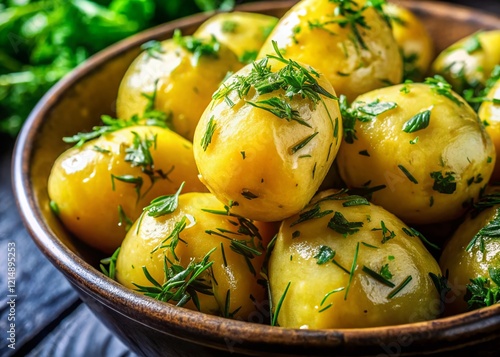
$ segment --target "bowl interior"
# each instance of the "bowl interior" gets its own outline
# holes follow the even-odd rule
[[[405,334],[416,334],[413,343],[422,349],[433,348],[443,348],[443,336],[460,344],[469,343],[476,336],[491,340],[489,333],[500,321],[500,306],[453,317],[429,322],[385,328],[350,330],[308,331],[288,330],[232,321],[170,306],[139,295],[122,287],[101,274],[94,268],[103,255],[81,243],[68,234],[50,210],[47,192],[47,181],[53,161],[68,147],[61,139],[97,125],[102,114],[113,115],[119,83],[128,66],[139,53],[141,44],[150,40],[162,40],[170,37],[176,28],[180,28],[184,34],[191,34],[208,15],[197,15],[154,28],[119,43],[96,55],[69,75],[48,93],[34,110],[18,139],[15,150],[13,180],[20,210],[27,227],[40,249],[68,278],[83,294],[87,294],[118,313],[155,329],[190,340],[197,336],[197,342],[228,350],[224,337],[236,333],[241,341],[238,348],[247,352],[256,349],[251,344],[258,344],[263,351],[280,350],[285,340],[288,346],[283,352],[309,351],[321,353],[333,348],[342,348],[345,353],[368,348],[378,343],[388,343]],[[411,8],[422,20],[433,36],[437,53],[458,39],[478,30],[500,28],[500,18],[468,9],[437,3],[404,1],[400,3]],[[242,6],[239,10],[259,12],[281,17],[295,1],[270,1]]]

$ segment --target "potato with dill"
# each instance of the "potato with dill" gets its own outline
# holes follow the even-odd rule
[[[379,206],[371,204],[363,197],[349,194],[344,191],[328,190],[317,194],[308,206],[298,214],[283,221],[270,256],[268,271],[271,294],[274,310],[272,323],[283,327],[319,329],[326,328],[353,328],[395,325],[432,319],[438,316],[440,309],[440,294],[434,283],[442,280],[438,264],[421,242],[419,232],[408,227],[396,217]]]
[[[432,72],[441,75],[453,86],[454,90],[460,93],[467,89],[474,89],[483,87],[496,65],[500,64],[500,30],[492,30],[488,31],[477,32],[462,39],[453,44],[441,52],[434,61],[432,65]]]
[[[209,38],[213,36],[221,43],[225,45],[233,51],[238,57],[242,63],[250,63],[256,58],[258,53],[264,42],[278,21],[277,17],[256,13],[234,11],[220,13],[213,16],[201,24],[193,36],[200,38]]]
[[[118,117],[128,119],[135,115],[142,114],[148,105],[158,111],[164,112],[169,116],[171,129],[191,141],[197,123],[206,106],[210,102],[212,93],[216,90],[228,72],[239,70],[242,66],[235,54],[224,45],[219,43],[216,38],[200,39],[190,36],[182,36],[177,30],[172,38],[161,42],[155,41],[146,43],[142,46],[144,50],[129,67],[122,80],[119,88],[116,108]]]
[[[450,86],[440,77],[426,79],[425,83],[411,83],[383,88],[359,96],[350,108],[343,104],[345,136],[337,158],[342,179],[349,187],[380,186],[385,188],[373,193],[372,201],[390,211],[409,224],[428,224],[448,221],[460,217],[479,195],[491,176],[495,163],[496,154],[492,143],[477,115],[465,101],[451,90]]]
[[[125,236],[127,228],[141,213],[143,208],[154,198],[160,195],[174,193],[181,182],[185,181],[185,191],[207,191],[197,178],[198,174],[194,160],[191,143],[177,134],[167,129],[153,126],[133,126],[114,131],[108,132],[95,139],[76,146],[62,153],[55,162],[48,180],[48,193],[57,214],[67,229],[87,244],[110,254],[118,247]],[[85,134],[75,135],[76,140],[84,138]]]
[[[395,3],[387,3],[383,8],[385,12],[389,17],[391,21],[393,35],[403,55],[404,79],[409,79],[415,81],[420,81],[424,79],[424,75],[427,73],[431,63],[434,58],[434,43],[429,33],[420,19],[409,10]]]
[[[484,122],[486,129],[494,144],[497,153],[500,153],[500,79],[500,64],[496,69],[497,80],[487,92],[486,100],[480,105],[478,113],[480,119]],[[494,171],[491,178],[492,183],[500,181],[500,162],[497,160]]]
[[[302,209],[312,197],[325,177],[335,157],[341,142],[342,127],[339,109],[334,90],[324,76],[296,62],[286,59],[277,51],[278,55],[270,56],[248,65],[224,82],[215,94],[213,100],[201,118],[194,136],[194,153],[201,180],[217,198],[230,207],[232,212],[253,219],[264,221],[278,221],[294,214]]]
[[[357,0],[353,1],[335,0],[302,0],[288,11],[281,19],[266,41],[259,54],[259,58],[273,52],[272,42],[276,41],[280,50],[289,58],[311,65],[328,79],[338,94],[344,94],[351,102],[358,95],[380,87],[401,82],[403,70],[402,58],[388,22],[381,8],[383,1],[376,1]]]
[[[482,198],[475,204],[474,208],[466,217],[445,246],[440,259],[440,265],[443,272],[447,272],[450,290],[447,297],[446,314],[451,315],[495,304],[500,301],[500,187],[490,187]]]
[[[258,282],[266,245],[275,231],[271,225],[252,221],[245,218],[228,213],[228,209],[209,193],[192,193],[180,194],[180,189],[176,194],[153,201],[130,229],[120,249],[116,264],[116,275],[117,281],[128,287],[139,291],[162,301],[216,315],[249,321],[258,304],[262,304],[266,296],[266,288]]]

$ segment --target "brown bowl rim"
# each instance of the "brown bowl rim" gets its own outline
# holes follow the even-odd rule
[[[153,38],[161,38],[165,33],[186,25],[201,22],[210,14],[197,14],[149,29],[113,45],[93,56],[58,83],[41,99],[30,115],[16,141],[12,164],[13,190],[17,200],[18,209],[28,231],[43,254],[76,286],[109,308],[138,322],[165,333],[165,326],[169,327],[169,333],[188,340],[197,336],[197,343],[223,348],[220,342],[232,335],[246,347],[259,345],[258,349],[281,346],[286,342],[287,350],[291,351],[299,346],[301,350],[318,349],[345,348],[349,342],[354,341],[360,349],[391,344],[405,336],[411,336],[413,344],[441,350],[453,349],[457,345],[476,344],[478,335],[484,341],[492,339],[491,333],[500,331],[500,305],[485,308],[454,316],[429,321],[393,326],[370,328],[310,330],[290,329],[250,323],[213,316],[163,303],[128,289],[102,274],[63,244],[47,226],[38,208],[29,176],[31,161],[38,130],[43,124],[43,118],[60,99],[66,90],[105,62]],[[442,11],[453,11],[465,14],[475,11],[492,27],[500,27],[499,17],[461,6],[436,2],[404,1],[410,8],[433,12]],[[263,10],[288,8],[297,1],[286,0],[245,4],[237,8],[242,11],[258,12]]]

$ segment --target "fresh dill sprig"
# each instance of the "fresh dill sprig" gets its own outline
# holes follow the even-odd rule
[[[211,255],[217,248],[213,248],[197,263],[193,258],[186,267],[173,263],[164,255],[164,283],[160,285],[150,274],[147,267],[143,266],[142,269],[148,281],[151,282],[152,286],[143,286],[133,283],[137,287],[137,291],[160,301],[167,302],[175,302],[177,306],[183,306],[192,300],[197,309],[200,310],[200,306],[198,294],[213,295],[213,290],[211,282],[206,280],[203,276],[207,273],[212,266],[214,262],[209,260]]]

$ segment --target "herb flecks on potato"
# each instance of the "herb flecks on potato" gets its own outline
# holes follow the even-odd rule
[[[318,329],[325,328],[349,328],[393,325],[432,319],[439,315],[440,295],[431,276],[438,278],[441,274],[438,264],[425,248],[415,232],[396,217],[382,208],[369,203],[365,198],[329,189],[318,194],[302,212],[283,221],[274,246],[269,263],[269,277],[275,320],[281,327]]]
[[[402,58],[387,19],[381,8],[383,1],[372,1],[358,0],[354,1],[334,0],[303,0],[290,9],[280,20],[259,53],[259,59],[273,52],[272,42],[276,41],[280,50],[288,58],[311,65],[329,80],[337,93],[345,95],[350,102],[361,94],[387,85],[401,83],[403,71]]]
[[[203,182],[216,197],[230,207],[231,211],[246,217],[263,221],[278,221],[296,213],[302,209],[313,196],[330,168],[342,140],[342,122],[334,90],[328,81],[311,67],[286,59],[277,51],[278,55],[272,55],[248,65],[221,85],[199,122],[194,139],[195,159]]]
[[[95,139],[82,143],[80,147],[74,147],[61,154],[54,164],[48,182],[49,197],[57,208],[57,214],[67,229],[89,245],[108,253],[113,252],[121,243],[129,226],[139,217],[143,208],[153,199],[158,196],[175,192],[182,181],[186,181],[184,191],[206,191],[205,187],[198,179],[191,143],[170,130],[155,126],[133,126],[106,133]],[[82,138],[81,134],[74,139]]]
[[[462,98],[455,94],[440,77],[427,79],[426,83],[410,83],[379,89],[359,96],[350,108],[344,107],[344,126],[346,130],[345,140],[341,147],[337,158],[341,177],[349,187],[377,186],[384,185],[385,189],[374,192],[372,202],[382,206],[409,224],[425,224],[449,221],[460,217],[478,196],[489,179],[493,170],[496,154],[490,138],[474,111]]]
[[[117,99],[117,114],[120,118],[128,119],[143,112],[148,102],[148,97],[155,93],[155,108],[171,116],[171,128],[176,132],[191,141],[198,121],[211,99],[211,95],[217,88],[228,72],[235,71],[243,67],[233,52],[214,37],[207,39],[200,39],[190,36],[181,36],[180,32],[176,32],[173,38],[160,42],[155,41],[147,43],[143,46],[144,50],[129,67],[121,82]]]
[[[275,232],[271,225],[257,222],[229,213],[227,208],[212,195],[207,193],[185,193],[173,198],[176,202],[171,209],[159,212],[149,206],[130,229],[122,245],[116,264],[116,279],[126,286],[163,301],[212,314],[241,319],[248,321],[251,315],[266,297],[266,290],[259,282],[261,269],[264,259],[265,247]]]

